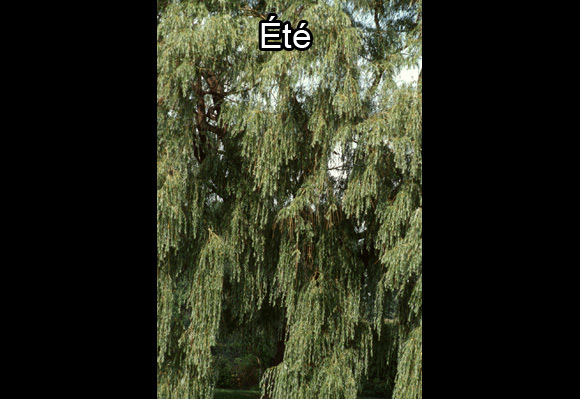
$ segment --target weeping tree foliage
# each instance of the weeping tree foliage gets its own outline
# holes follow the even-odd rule
[[[158,185],[158,269],[158,398],[211,399],[214,381],[212,348],[225,328],[246,331],[248,335],[270,334],[280,340],[278,358],[265,372],[261,384],[264,396],[275,399],[355,398],[371,367],[390,387],[392,398],[422,398],[422,72],[417,81],[404,83],[396,78],[406,68],[422,68],[422,1],[371,0],[242,0],[158,1]],[[315,39],[308,51],[261,52],[258,45],[258,23],[271,11],[294,26],[306,19]]]

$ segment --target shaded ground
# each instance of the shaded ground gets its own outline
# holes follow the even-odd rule
[[[214,399],[260,399],[260,391],[253,391],[231,390],[226,390],[216,389],[215,392]]]

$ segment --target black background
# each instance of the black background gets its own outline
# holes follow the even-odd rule
[[[44,103],[52,107],[47,118],[51,128],[44,131],[51,153],[41,169],[42,181],[49,184],[37,194],[51,204],[43,209],[50,214],[43,223],[42,240],[46,242],[47,252],[42,254],[41,277],[37,283],[44,289],[34,306],[34,315],[43,314],[42,322],[33,324],[41,338],[35,344],[43,355],[33,353],[32,360],[43,382],[35,385],[45,394],[78,398],[156,398],[156,2],[147,0],[135,2],[96,3],[78,8],[71,6],[75,13],[61,14],[50,22],[44,33],[52,38],[48,44],[52,56],[44,61],[50,71],[50,96]]]

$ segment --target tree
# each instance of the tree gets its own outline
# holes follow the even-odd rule
[[[158,326],[158,397],[211,399],[214,379],[211,350],[223,328],[244,330],[281,339],[277,359],[266,372],[261,384],[266,397],[274,399],[315,398],[355,398],[370,367],[382,364],[394,398],[422,398],[422,72],[417,82],[397,83],[396,74],[403,69],[422,65],[422,2],[370,0],[253,0],[185,0],[158,2]],[[309,51],[261,52],[258,45],[258,22],[270,12],[276,12],[281,21],[307,20],[315,39]]]

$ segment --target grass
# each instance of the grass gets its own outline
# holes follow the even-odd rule
[[[229,390],[217,389],[215,391],[214,399],[260,399],[260,392],[258,391]],[[375,399],[373,398],[362,398],[362,397],[358,399]]]

